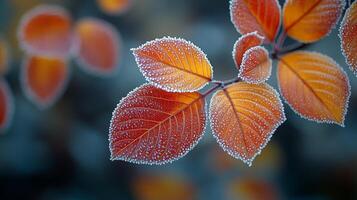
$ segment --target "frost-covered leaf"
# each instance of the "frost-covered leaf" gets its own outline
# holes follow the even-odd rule
[[[290,106],[295,111],[303,117],[307,119],[319,122],[335,123],[344,126],[344,118],[347,111],[348,101],[350,94],[350,86],[348,77],[340,66],[331,58],[325,55],[319,53],[304,51],[297,51],[285,55],[279,58],[277,74],[280,88],[282,95]]]
[[[348,8],[342,21],[340,31],[341,46],[344,57],[345,56],[346,60],[349,65],[351,69],[355,74],[357,77],[357,23],[357,2],[352,3],[352,4],[350,8]]]
[[[119,34],[113,26],[105,21],[99,19],[91,18],[84,18],[77,22],[75,30],[77,38],[79,41],[79,48],[77,57],[77,61],[79,65],[86,71],[91,73],[95,75],[111,75],[118,68],[119,62],[120,46],[121,40]]]
[[[58,6],[48,5],[41,5],[27,12],[22,18],[18,31],[18,37],[20,46],[28,53],[37,55],[63,57],[68,56],[72,51],[76,45],[73,35],[72,26],[72,21],[71,17],[67,11],[63,8]]]
[[[264,37],[260,36],[257,32],[252,32],[242,36],[238,39],[234,45],[233,52],[233,58],[237,68],[239,70],[243,57],[245,52],[251,48],[257,46],[262,45],[264,40]]]
[[[249,165],[251,165],[254,159],[267,144],[276,128],[285,121],[285,116],[282,103],[277,93],[273,88],[266,84],[252,84],[241,82],[230,85],[225,89],[217,91],[212,98],[210,106],[210,112],[211,126],[214,135],[221,146],[226,151],[232,156],[240,159]]]
[[[148,84],[136,89],[126,97],[122,99],[114,111],[110,126],[110,136],[109,136],[111,156],[111,160],[122,160],[135,163],[146,164],[162,164],[170,162],[180,158],[190,151],[197,143],[203,134],[205,126],[205,101],[202,95],[198,93],[175,93],[167,92],[152,85]]]
[[[133,54],[135,55],[136,61],[141,71],[148,81],[163,90],[177,92],[190,92],[199,90],[211,81],[213,73],[211,64],[204,53],[195,45],[183,39],[164,37],[164,38],[151,41],[133,50]]]
[[[230,10],[231,20],[239,33],[244,34],[256,31],[261,35],[268,39],[270,42],[274,41],[276,35],[280,25],[280,6],[277,0],[262,0],[258,1],[254,0],[231,0],[230,5]]]
[[[14,108],[12,95],[10,90],[6,82],[1,78],[0,81],[0,133],[4,131],[8,126],[11,120],[13,111]]]
[[[288,35],[293,38],[301,42],[310,43],[319,40],[329,34],[336,24],[341,15],[345,4],[345,0],[286,0],[283,10],[283,22],[284,28]]]
[[[267,50],[265,48],[260,46],[256,46],[248,50],[244,55],[242,63],[239,71],[239,75],[238,76],[243,80],[249,83],[261,83],[265,81],[270,77],[272,68],[272,62],[270,58],[269,59],[269,54]]]
[[[8,70],[9,56],[10,58],[9,53],[8,46],[6,42],[1,38],[0,39],[0,75],[4,75]]]
[[[53,58],[41,56],[29,56],[25,61],[23,67],[22,65],[21,74],[22,88],[29,99],[42,109],[46,108],[52,105],[62,94],[67,84],[69,75],[69,70],[66,61],[60,58]]]
[[[97,2],[101,10],[107,14],[112,15],[118,15],[123,13],[126,12],[132,3],[132,0],[97,0]]]

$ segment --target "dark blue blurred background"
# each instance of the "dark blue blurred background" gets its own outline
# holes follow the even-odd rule
[[[231,54],[234,42],[240,37],[230,21],[228,0],[134,0],[132,6],[125,14],[118,16],[111,16],[104,14],[93,0],[0,0],[0,35],[10,44],[12,57],[10,72],[5,76],[14,94],[16,110],[12,123],[7,132],[0,136],[0,199],[140,199],[144,200],[168,199],[200,199],[204,200],[229,199],[296,199],[300,200],[357,199],[357,79],[349,70],[339,49],[339,41],[336,29],[330,36],[306,48],[324,53],[334,58],[347,71],[351,81],[352,91],[345,129],[335,125],[318,124],[300,118],[285,104],[288,120],[278,129],[268,145],[250,168],[225,154],[214,140],[208,127],[203,139],[187,156],[171,164],[160,166],[145,166],[109,160],[108,129],[112,111],[121,98],[134,88],[145,82],[137,67],[129,49],[138,46],[146,41],[165,36],[174,36],[188,39],[200,47],[208,56],[214,68],[214,78],[220,80],[234,78],[237,74]],[[68,88],[61,99],[48,110],[42,111],[25,98],[19,84],[19,70],[24,54],[19,50],[16,35],[16,30],[21,16],[28,10],[41,3],[61,5],[70,11],[75,20],[88,16],[101,18],[113,24],[121,34],[123,43],[120,68],[114,76],[107,78],[99,78],[82,72],[75,62],[71,61],[71,76]],[[276,88],[276,76],[273,74],[269,82]]]

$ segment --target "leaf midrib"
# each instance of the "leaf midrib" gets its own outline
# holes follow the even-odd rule
[[[267,32],[265,25],[264,27],[264,23],[260,21],[257,15],[252,12],[252,11],[249,7],[249,3],[248,3],[245,1],[243,1],[248,9],[250,14],[254,19],[256,23],[260,25],[261,29],[264,33],[266,38],[267,38],[271,43],[273,39],[274,41],[274,38],[270,38],[271,36],[269,32],[268,30]],[[275,33],[276,35],[276,30]]]
[[[193,75],[197,76],[210,82],[213,79],[204,76],[200,74],[196,73],[193,72],[177,66],[171,64],[160,59],[158,59],[160,61],[156,61],[159,62],[170,67],[180,70]],[[148,58],[153,60],[157,60],[157,59],[157,58],[142,52],[139,54],[141,54]]]
[[[225,88],[221,91],[223,91],[229,102],[232,108],[236,118],[238,125],[239,123],[239,128],[242,134],[244,146],[245,146],[245,151],[247,155],[247,157],[249,157],[247,148],[247,144],[245,136],[242,125],[241,126],[241,121],[239,115],[238,117],[238,112],[234,105],[234,104],[230,96],[228,91]]]
[[[322,0],[319,0],[314,4],[305,12],[295,21],[287,27],[285,28],[285,32],[287,32],[292,28],[298,23],[305,17],[314,9],[320,4]]]
[[[138,137],[136,138],[131,142],[120,150],[117,154],[121,154],[123,151],[136,142],[151,131],[165,123],[165,122],[173,117],[175,117],[178,113],[182,112],[190,107],[195,103],[203,98],[203,97],[201,94],[199,97],[190,103],[185,106],[181,109],[180,109],[172,114],[170,114],[167,118],[162,121],[158,123],[154,126],[147,130]]]
[[[310,90],[321,104],[325,107],[331,117],[332,116],[335,120],[339,121],[338,120],[336,117],[326,104],[318,95],[312,87],[302,78],[298,72],[293,69],[284,59],[280,58],[279,60],[284,63],[285,66],[296,75],[297,78],[301,80],[304,85]]]

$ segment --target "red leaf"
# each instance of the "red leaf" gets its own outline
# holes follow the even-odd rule
[[[86,18],[79,21],[76,26],[76,33],[80,44],[77,61],[79,65],[85,70],[95,75],[111,75],[117,69],[119,64],[120,44],[120,36],[119,34],[112,25],[102,20],[91,18]]]
[[[122,99],[113,113],[110,128],[110,136],[109,136],[111,155],[111,160],[121,160],[143,164],[162,164],[176,160],[188,153],[197,143],[203,134],[206,120],[205,111],[205,102],[203,97],[198,93],[171,93],[157,88],[151,85],[143,85],[132,92],[126,97]]]
[[[71,17],[68,12],[61,7],[57,6],[43,6],[43,5],[35,8],[26,13],[22,18],[18,32],[18,36],[19,42],[21,46],[27,53],[32,54],[47,56],[51,56],[62,57],[68,56],[71,51],[75,48],[76,44],[73,36],[72,27],[72,21]]]
[[[24,65],[21,70],[22,80],[22,85],[26,95],[31,100],[35,103],[41,108],[46,108],[53,104],[63,93],[68,80],[69,74],[68,68],[65,60],[57,58],[53,58],[37,56],[29,56],[25,61]]]
[[[267,84],[252,84],[241,82],[227,86],[229,87],[218,91],[213,95],[210,106],[210,114],[211,126],[213,133],[221,147],[232,156],[241,160],[251,166],[253,159],[258,155],[268,142],[276,129],[278,127],[285,121],[285,116],[282,103],[276,91]]]
[[[272,62],[270,58],[269,57],[269,53],[264,47],[258,46],[250,49],[244,54],[243,61],[240,68],[238,76],[242,78],[245,82],[252,83],[261,83],[265,81],[270,77],[272,68]]]
[[[239,70],[243,57],[245,52],[251,48],[257,46],[262,45],[265,38],[256,33],[258,32],[251,32],[240,37],[236,42],[233,49],[233,56],[237,69]]]
[[[340,32],[341,46],[344,57],[345,56],[346,60],[350,67],[350,68],[354,73],[357,77],[357,23],[357,2],[354,2],[347,10],[341,24]]]
[[[241,35],[256,31],[261,35],[268,39],[270,42],[274,41],[276,35],[278,31],[280,24],[280,6],[277,0],[259,0],[261,1],[253,0],[231,0],[230,5],[230,9],[231,19],[237,30]]]
[[[8,86],[6,82],[2,79],[0,79],[0,130],[1,132],[5,130],[8,126],[12,117],[13,110],[14,108],[12,95]]]

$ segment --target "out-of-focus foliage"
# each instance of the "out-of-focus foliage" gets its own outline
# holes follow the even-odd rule
[[[9,46],[11,58],[8,72],[4,77],[13,93],[16,107],[12,122],[7,131],[0,139],[0,199],[137,199],[141,196],[138,191],[140,177],[174,177],[186,186],[174,186],[174,195],[206,200],[227,199],[242,199],[247,196],[247,191],[263,191],[254,186],[251,190],[239,182],[258,182],[266,186],[266,190],[283,199],[356,199],[357,173],[356,123],[357,117],[356,112],[351,112],[347,115],[344,128],[321,124],[317,125],[306,120],[302,120],[286,107],[288,121],[278,129],[270,143],[250,168],[228,155],[219,148],[208,130],[200,144],[187,156],[170,165],[156,167],[135,165],[123,162],[113,162],[109,160],[108,141],[108,128],[111,112],[121,98],[134,88],[146,82],[136,65],[130,49],[153,39],[163,37],[168,35],[185,38],[192,41],[204,51],[210,59],[211,64],[216,67],[214,79],[226,79],[238,76],[231,55],[233,44],[240,36],[231,24],[228,11],[229,1],[183,0],[178,1],[166,0],[133,0],[127,12],[117,16],[108,15],[101,10],[95,0],[2,0],[0,4],[0,33]],[[63,98],[54,106],[44,111],[39,110],[24,97],[18,76],[24,53],[18,49],[16,31],[22,14],[42,3],[60,5],[68,10],[75,20],[87,17],[95,17],[110,23],[121,33],[123,39],[121,68],[109,78],[96,78],[81,72],[73,60],[69,62],[72,75]],[[340,45],[336,30],[315,45],[308,46],[307,50],[318,51],[334,58],[343,68],[347,67],[341,53],[335,49]],[[357,93],[352,91],[349,106],[350,111],[357,110]],[[166,183],[157,187],[157,191],[163,191],[171,185]],[[351,79],[351,88],[357,88],[357,80],[348,74]],[[277,88],[276,79],[270,79],[270,84]],[[280,1],[281,6],[285,1]],[[287,45],[292,43],[288,40]]]

